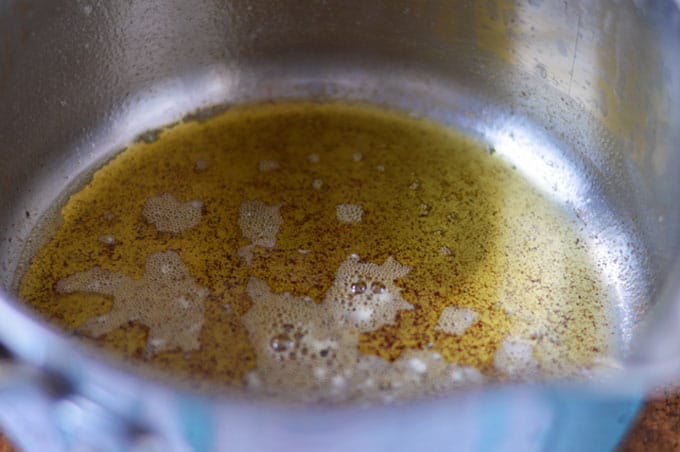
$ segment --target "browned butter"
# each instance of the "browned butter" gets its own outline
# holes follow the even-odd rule
[[[361,104],[295,102],[234,107],[206,120],[189,120],[163,130],[154,142],[135,142],[104,165],[61,207],[59,225],[32,259],[20,286],[20,297],[53,322],[126,359],[143,361],[155,368],[188,379],[220,385],[244,385],[250,390],[298,400],[382,400],[437,393],[486,381],[580,375],[609,351],[605,292],[580,231],[571,218],[483,145],[439,125],[398,112]]]

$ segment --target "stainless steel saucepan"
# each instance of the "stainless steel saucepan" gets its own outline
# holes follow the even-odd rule
[[[7,0],[0,2],[0,335],[5,350],[0,371],[0,424],[27,451],[98,450],[282,450],[369,451],[434,450],[607,450],[616,444],[649,386],[668,382],[680,375],[680,120],[680,9],[674,1],[639,0],[339,1],[195,0]],[[594,239],[592,252],[606,264],[603,271],[618,301],[610,307],[622,366],[606,383],[556,383],[489,387],[428,401],[414,401],[387,407],[288,407],[235,395],[210,397],[160,382],[71,341],[16,301],[14,283],[34,225],[80,177],[146,130],[165,125],[201,108],[260,100],[289,98],[358,99],[415,112],[485,139],[541,189],[580,217]]]

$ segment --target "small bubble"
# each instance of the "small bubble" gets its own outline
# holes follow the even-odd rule
[[[292,339],[287,334],[283,333],[273,337],[270,342],[270,345],[273,350],[277,352],[282,352],[287,350],[293,347],[294,343]]]
[[[426,372],[428,367],[426,363],[422,360],[418,358],[412,358],[408,360],[408,364],[410,368],[410,370],[418,374],[421,374]]]
[[[419,216],[423,217],[424,216],[428,216],[428,215],[432,208],[431,206],[425,203],[421,203],[419,209]]]
[[[359,152],[357,152],[353,154],[353,160],[356,162],[358,162],[362,160],[363,158],[363,154]]]
[[[312,153],[308,155],[307,158],[310,163],[319,163],[320,161],[320,157],[318,153]]]
[[[204,159],[200,159],[195,162],[194,169],[195,172],[199,173],[207,170],[209,166],[209,161]]]
[[[340,375],[336,375],[332,377],[331,382],[334,387],[339,388],[344,386],[346,382],[346,381],[344,377]]]
[[[380,172],[384,172],[385,170],[385,169],[384,165],[377,165],[376,168],[376,170]]]
[[[156,338],[154,339],[150,339],[149,341],[149,345],[154,348],[158,348],[162,346],[166,343],[166,339]]]
[[[327,370],[325,368],[321,367],[315,367],[313,371],[313,373],[317,380],[324,380],[327,374]]]
[[[323,183],[322,179],[315,179],[312,184],[313,188],[317,190],[319,190],[322,188],[323,184]]]
[[[385,292],[386,288],[384,284],[380,282],[373,282],[371,285],[371,291],[375,294],[381,294]]]
[[[106,234],[99,237],[99,241],[109,246],[116,244],[116,240],[114,236],[109,234]]]
[[[280,168],[280,165],[278,161],[274,160],[263,160],[259,162],[258,167],[261,172],[268,172],[276,170]]]
[[[336,216],[338,220],[342,223],[357,223],[362,221],[364,211],[362,206],[358,204],[340,204],[336,206]]]
[[[365,282],[360,280],[360,281],[356,282],[351,285],[350,289],[353,294],[363,294],[366,290],[367,287]]]
[[[417,179],[410,185],[410,189],[416,191],[414,190],[418,190],[420,188],[421,182]]]
[[[244,377],[245,383],[248,388],[253,389],[258,389],[262,387],[263,383],[256,371],[252,371],[247,373]]]

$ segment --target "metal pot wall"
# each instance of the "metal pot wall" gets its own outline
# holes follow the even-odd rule
[[[0,378],[0,422],[25,450],[196,450],[503,450],[601,450],[613,447],[629,422],[647,385],[667,381],[680,373],[680,341],[676,325],[680,318],[680,210],[676,206],[680,180],[680,9],[671,1],[417,1],[213,1],[7,1],[0,3],[0,267],[0,338],[7,350]],[[64,190],[143,131],[169,123],[195,110],[218,105],[282,98],[359,99],[408,110],[442,122],[486,140],[557,201],[584,215],[612,263],[608,271],[613,289],[625,294],[612,310],[624,368],[606,384],[555,384],[491,387],[430,401],[414,401],[394,407],[293,408],[247,400],[239,396],[210,398],[140,375],[134,368],[96,355],[93,351],[75,344],[22,306],[12,295],[32,229],[50,206],[64,198]]]

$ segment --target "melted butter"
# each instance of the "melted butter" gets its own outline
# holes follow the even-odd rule
[[[205,121],[188,121],[164,130],[156,141],[134,143],[105,165],[61,209],[62,222],[32,259],[20,287],[20,297],[49,319],[68,330],[77,330],[112,311],[115,299],[102,293],[57,291],[60,282],[98,269],[142,281],[148,256],[171,251],[179,257],[193,284],[208,291],[204,300],[202,325],[196,346],[148,352],[151,328],[148,321],[130,320],[91,340],[117,355],[147,362],[153,367],[188,379],[239,385],[258,367],[257,352],[242,319],[254,304],[247,291],[249,281],[258,280],[272,293],[321,303],[336,286],[336,272],[352,254],[377,265],[391,259],[410,269],[393,282],[405,307],[378,328],[359,330],[353,343],[362,356],[372,356],[420,371],[422,350],[433,351],[436,360],[478,370],[490,378],[577,375],[609,352],[604,290],[577,229],[570,218],[497,157],[486,152],[481,145],[436,124],[365,105],[292,103],[236,107]],[[159,229],[142,214],[149,201],[170,196],[192,209],[191,226],[167,232]],[[243,208],[254,203],[275,210],[276,226],[253,232],[244,225]],[[454,312],[463,313],[464,326],[442,327]]]

